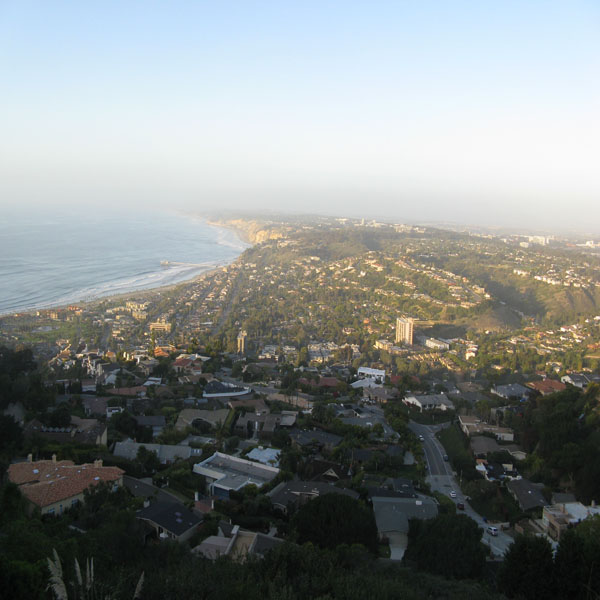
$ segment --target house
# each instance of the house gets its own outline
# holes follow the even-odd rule
[[[271,549],[284,542],[282,539],[260,533],[244,530],[237,525],[231,526],[226,523],[220,522],[218,528],[218,535],[210,536],[192,550],[195,553],[214,560],[222,556],[228,556],[237,561],[243,561],[249,555],[261,558]]]
[[[477,417],[466,415],[459,415],[459,423],[462,430],[468,437],[479,434],[487,433],[491,433],[495,436],[497,440],[510,442],[514,441],[514,431],[509,428],[501,427],[483,422]]]
[[[106,416],[107,403],[107,399],[93,396],[91,397],[83,397],[82,403],[86,416]]]
[[[82,419],[76,416],[72,416],[70,425],[66,427],[50,427],[45,425],[36,419],[29,422],[24,428],[24,434],[26,438],[31,438],[35,436],[41,437],[47,440],[62,444],[71,442],[80,444],[93,445],[106,445],[107,441],[107,426],[95,419]]]
[[[576,525],[589,517],[600,514],[600,509],[593,501],[591,506],[586,506],[580,502],[574,501],[544,506],[542,516],[542,525],[548,535],[556,541],[560,541],[561,536],[567,529]]]
[[[582,389],[586,388],[590,383],[600,383],[600,375],[588,373],[570,373],[561,377],[561,383],[569,384]]]
[[[295,424],[297,413],[293,411],[282,411],[282,413],[276,414],[260,413],[247,413],[238,417],[234,428],[235,434],[247,437],[251,437],[256,433],[261,438],[269,439],[278,428],[283,427],[290,427]]]
[[[91,379],[85,379],[81,381],[81,389],[82,393],[95,393],[97,390],[97,388],[95,380]]]
[[[410,497],[390,497],[384,495],[372,497],[372,504],[380,540],[388,540],[391,552],[389,557],[393,560],[401,560],[408,545],[409,520],[414,519],[431,519],[436,517],[438,513],[438,505],[434,499],[426,496]]]
[[[147,359],[138,359],[138,369],[144,376],[149,377],[156,367],[160,364],[159,361],[153,358]]]
[[[111,366],[104,369],[99,381],[101,383],[104,385],[115,385],[119,382],[128,378],[135,381],[135,375],[129,371],[120,367],[118,364],[111,364]]]
[[[84,491],[102,482],[111,483],[114,489],[122,485],[124,471],[116,467],[104,467],[100,459],[91,464],[75,465],[71,460],[57,461],[54,454],[52,460],[32,461],[30,454],[27,462],[18,463],[10,465],[8,471],[9,480],[18,486],[28,503],[28,512],[39,509],[42,515],[59,515],[72,506],[84,500]]]
[[[540,381],[528,382],[526,386],[533,390],[538,392],[543,396],[562,391],[566,389],[565,383],[550,379],[544,379]]]
[[[175,426],[177,430],[183,430],[187,427],[191,427],[198,422],[203,422],[208,424],[212,428],[217,428],[225,422],[229,413],[229,409],[210,410],[194,409],[186,408],[181,411],[179,415]]]
[[[534,483],[526,479],[514,479],[506,483],[507,488],[509,492],[517,502],[523,511],[527,511],[543,507],[548,504],[542,493],[543,488],[543,484]]]
[[[496,395],[508,400],[513,399],[519,400],[523,400],[528,398],[529,392],[527,388],[520,384],[516,383],[512,383],[512,384],[496,386],[492,387],[491,392]]]
[[[229,383],[222,382],[215,380],[211,380],[205,387],[203,393],[203,397],[208,398],[227,398],[245,396],[251,394],[252,392],[251,388],[243,386],[239,386]]]
[[[385,380],[385,370],[376,369],[365,367],[359,367],[357,374],[358,379],[369,379],[382,384]]]
[[[166,421],[164,416],[134,416],[134,418],[137,423],[139,427],[148,427],[152,429],[152,434],[153,438],[161,434],[163,430],[166,425]]]
[[[311,481],[318,481],[328,483],[336,483],[339,481],[349,478],[348,469],[344,469],[339,463],[314,458],[305,464],[302,473],[302,478]]]
[[[113,396],[127,397],[146,398],[146,386],[142,385],[138,386],[124,387],[114,388],[110,390],[110,394]]]
[[[106,418],[109,419],[115,414],[123,413],[124,409],[124,408],[120,406],[107,406],[106,413]]]
[[[504,449],[499,445],[495,439],[481,435],[471,437],[470,446],[471,450],[476,457],[483,456],[493,452],[500,452]]]
[[[504,451],[509,453],[515,460],[523,460],[526,458],[526,454],[520,447],[515,444],[500,445],[492,438],[480,435],[476,435],[471,438],[470,445],[471,450],[476,457],[481,457],[493,452],[500,452]]]
[[[149,504],[142,509],[137,511],[136,518],[147,523],[156,534],[159,539],[163,540],[167,539],[182,542],[187,540],[195,534],[203,520],[201,516],[191,511],[181,504],[157,502]]]
[[[354,389],[363,389],[363,394],[365,389],[372,388],[383,387],[383,384],[377,380],[369,378],[360,379],[350,384],[350,387]]]
[[[180,460],[184,460],[195,456],[200,457],[202,454],[202,449],[184,445],[175,445],[144,443],[139,443],[128,441],[115,443],[113,454],[120,457],[133,461],[137,459],[138,452],[141,447],[156,454],[161,464],[170,464]]]
[[[438,394],[411,395],[404,398],[403,401],[406,405],[418,408],[421,412],[424,410],[433,410],[435,409],[444,411],[449,410],[454,410],[454,403],[443,393]]]
[[[194,465],[193,472],[205,476],[209,494],[222,498],[228,498],[231,490],[239,491],[247,485],[253,484],[259,487],[273,480],[279,473],[279,469],[275,467],[232,456],[216,451],[212,456]]]
[[[379,533],[385,535],[395,531],[408,533],[408,521],[411,519],[428,519],[435,518],[438,513],[438,506],[436,502],[433,498],[427,496],[409,497],[388,497],[383,496],[372,496],[373,508]]]
[[[290,437],[293,445],[302,448],[311,448],[319,450],[324,450],[331,451],[340,444],[343,438],[340,436],[316,429],[305,431],[297,429],[290,431]]]
[[[364,387],[363,390],[363,400],[372,403],[385,404],[388,402],[397,398],[397,390],[388,390],[387,388],[379,387]]]
[[[258,447],[259,448],[254,448],[245,456],[249,459],[258,462],[262,464],[271,465],[277,467],[279,466],[279,462],[280,450],[272,448],[268,448]]]
[[[189,372],[191,373],[193,367],[194,361],[192,358],[184,357],[178,357],[174,362],[172,366],[176,373],[180,373]]]
[[[268,494],[274,507],[286,514],[291,507],[295,508],[315,498],[328,494],[339,494],[348,496],[358,500],[359,494],[353,490],[345,488],[337,487],[329,483],[314,481],[299,481],[295,480],[280,483],[272,490]]]

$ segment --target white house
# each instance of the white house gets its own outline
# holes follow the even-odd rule
[[[442,393],[438,394],[432,394],[416,396],[414,395],[408,396],[402,400],[405,404],[417,407],[420,411],[437,409],[442,410],[454,410],[454,404],[445,394]]]
[[[375,381],[379,383],[383,383],[386,375],[385,370],[376,369],[365,367],[359,367],[357,372],[357,376],[361,379],[369,379]]]

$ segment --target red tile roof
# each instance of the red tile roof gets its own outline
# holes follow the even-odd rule
[[[27,462],[10,465],[8,472],[10,481],[17,484],[25,497],[33,503],[40,507],[44,507],[60,501],[69,499],[80,494],[89,487],[96,485],[101,481],[110,482],[120,480],[125,471],[117,467],[105,467],[92,464],[76,465],[71,461],[61,461],[55,462],[48,460],[33,462]]]
[[[563,383],[555,380],[549,379],[545,379],[545,380],[527,383],[526,386],[537,391],[544,395],[562,391],[566,389],[566,385]]]
[[[189,358],[179,358],[174,361],[173,366],[177,367],[181,367],[185,368],[188,367],[193,364],[193,360]]]

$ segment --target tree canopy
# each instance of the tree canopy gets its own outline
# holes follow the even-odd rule
[[[305,504],[294,516],[292,525],[296,532],[299,543],[311,542],[322,548],[334,548],[341,544],[361,544],[373,552],[377,550],[377,529],[373,513],[358,501],[346,495],[331,493],[314,499]]]
[[[473,520],[463,514],[458,515],[447,513],[440,515],[434,519],[424,521],[415,519],[410,521],[408,545],[404,558],[405,562],[416,564],[418,569],[453,578],[476,578],[480,577],[485,566],[486,552],[481,542],[482,531]]]

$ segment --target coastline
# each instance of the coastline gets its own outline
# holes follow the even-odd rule
[[[244,243],[250,246],[254,245],[250,235],[246,230],[232,223],[228,222],[221,221],[217,221],[207,218],[203,218],[208,226],[214,227],[231,231]]]
[[[82,308],[92,307],[104,302],[114,302],[132,299],[145,299],[174,290],[181,286],[190,285],[200,281],[228,267],[236,262],[247,248],[243,248],[233,260],[208,266],[202,272],[197,273],[186,279],[172,283],[145,288],[127,290],[122,292],[112,293],[91,298],[84,298],[80,300],[51,302],[40,306],[0,313],[0,319],[12,318],[26,316],[35,317],[38,311],[57,310],[63,310],[72,305],[76,305]],[[253,244],[242,229],[216,222],[211,222],[207,218],[201,217],[205,224],[212,227],[233,232],[243,244],[249,247]]]
[[[173,290],[181,286],[193,284],[228,267],[236,261],[239,257],[233,261],[219,266],[206,268],[207,270],[189,279],[174,283],[161,286],[137,290],[133,290],[99,297],[94,299],[78,302],[75,304],[85,307],[93,306],[103,302],[114,302],[119,300],[142,299]],[[51,307],[56,309],[65,307],[64,303],[63,305]],[[36,310],[48,310],[46,309],[33,309]]]

